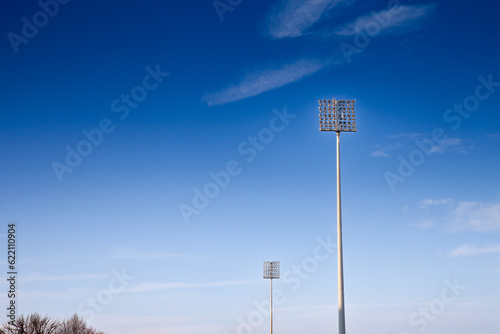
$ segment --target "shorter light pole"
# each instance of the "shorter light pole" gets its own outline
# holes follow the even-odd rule
[[[273,333],[273,308],[272,295],[273,297],[272,290],[272,279],[279,279],[280,277],[280,262],[278,261],[264,261],[263,266],[263,278],[266,279],[270,279],[270,284],[271,288],[270,293],[270,330],[271,334]]]

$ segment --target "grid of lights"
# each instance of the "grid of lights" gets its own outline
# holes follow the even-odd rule
[[[356,132],[355,109],[354,105],[356,100],[337,100],[334,99],[330,100],[318,100],[319,104],[319,117],[320,131],[334,131],[339,132],[343,131],[350,132]]]
[[[264,261],[263,276],[264,279],[279,279],[280,277],[280,262],[278,261]]]

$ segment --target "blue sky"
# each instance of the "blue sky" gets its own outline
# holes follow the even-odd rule
[[[358,132],[341,135],[346,326],[349,333],[494,333],[499,331],[500,291],[500,197],[499,188],[500,88],[498,5],[492,2],[419,1],[279,0],[96,2],[41,0],[2,3],[0,106],[0,197],[1,245],[7,245],[7,223],[17,223],[18,314],[39,313],[65,319],[76,312],[105,333],[247,333],[267,333],[269,281],[262,279],[262,260],[281,260],[281,280],[275,280],[274,330],[291,334],[304,332],[329,333],[337,330],[335,134],[319,132],[317,99],[356,99]],[[7,283],[3,283],[0,304],[7,306]],[[0,263],[7,268],[7,252]]]

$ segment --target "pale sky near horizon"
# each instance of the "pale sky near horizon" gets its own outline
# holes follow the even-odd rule
[[[0,27],[4,37],[0,45],[1,69],[0,130],[0,244],[5,249],[0,262],[7,277],[7,224],[17,223],[17,314],[38,313],[61,319],[77,313],[105,334],[209,334],[257,334],[269,332],[269,280],[262,279],[262,261],[281,261],[281,279],[272,281],[275,292],[274,332],[279,333],[337,333],[336,186],[335,133],[319,133],[318,99],[356,99],[357,132],[341,134],[342,182],[346,323],[347,333],[438,334],[500,333],[500,180],[498,172],[500,165],[500,85],[498,4],[494,2],[451,1],[249,0],[84,2],[64,0],[2,1]],[[0,286],[0,306],[8,307],[6,280]]]

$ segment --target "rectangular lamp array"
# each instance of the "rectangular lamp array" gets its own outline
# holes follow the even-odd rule
[[[263,274],[263,278],[266,279],[279,279],[280,277],[280,262],[278,261],[264,261]]]
[[[334,131],[339,132],[343,131],[348,132],[356,132],[355,109],[354,105],[356,100],[337,100],[334,99],[330,100],[318,100],[319,104],[319,115],[320,131]]]

